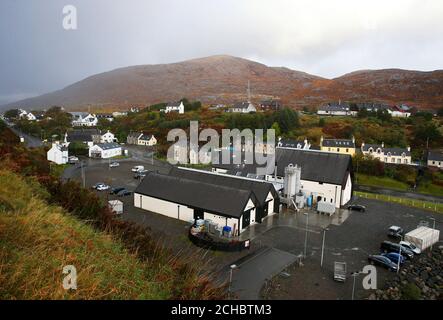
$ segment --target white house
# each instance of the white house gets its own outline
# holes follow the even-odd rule
[[[322,106],[318,108],[317,113],[318,115],[327,116],[354,116],[358,115],[356,110],[351,110],[351,109],[350,105],[346,103],[344,104],[338,103],[340,104],[329,104]]]
[[[19,109],[18,117],[21,119],[27,119],[29,121],[36,121],[37,119],[35,115],[30,112],[25,111],[27,110]]]
[[[182,101],[178,102],[170,103],[168,103],[165,110],[164,108],[163,110],[165,113],[174,112],[178,112],[179,114],[183,114],[184,112],[184,105]]]
[[[47,160],[55,163],[59,165],[68,163],[68,148],[65,144],[61,144],[58,142],[54,142],[52,145],[51,149],[48,150],[47,155]]]
[[[443,152],[433,151],[428,151],[427,160],[427,166],[429,167],[433,167],[441,169],[443,169]]]
[[[100,139],[100,143],[109,143],[116,142],[116,140],[115,135],[108,130],[106,133],[102,134],[101,133]]]
[[[95,114],[91,114],[86,112],[69,112],[72,116],[72,125],[75,126],[85,126],[90,127],[97,126],[98,120],[98,119]]]
[[[127,137],[127,143],[129,144],[138,145],[149,146],[153,146],[157,144],[157,139],[153,136],[155,135],[146,134],[139,132],[130,132]]]
[[[255,106],[250,102],[238,102],[240,103],[235,103],[231,108],[227,109],[227,112],[238,113],[248,113],[257,112],[257,110]]]
[[[90,147],[89,150],[89,157],[94,158],[99,158],[106,159],[122,155],[122,149],[120,145],[116,143],[99,143],[101,144],[96,144]]]
[[[392,164],[403,164],[410,165],[412,164],[412,160],[411,156],[410,147],[404,148],[385,148],[384,143],[380,145],[376,144],[365,144],[364,141],[361,145],[361,150],[364,155],[372,158],[377,159],[382,162]]]

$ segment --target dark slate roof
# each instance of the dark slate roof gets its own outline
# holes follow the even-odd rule
[[[280,139],[282,140],[278,141],[277,146],[281,147],[290,148],[304,148],[305,144],[305,142],[304,141],[300,141],[287,139]]]
[[[429,150],[427,159],[433,161],[443,161],[443,152],[434,151],[430,151]]]
[[[141,135],[143,134],[140,132],[130,132],[128,135],[128,137],[133,138],[137,138]]]
[[[324,139],[322,145],[324,147],[340,147],[355,148],[355,144],[352,140],[344,139]]]
[[[78,130],[75,130],[68,132],[67,137],[67,141],[70,142],[92,142],[93,140],[92,136],[95,135],[99,135],[101,134],[99,130],[97,129],[82,129]]]
[[[382,153],[386,155],[389,153],[390,153],[395,156],[401,156],[404,152],[406,156],[410,156],[411,154],[412,153],[405,148],[398,148],[396,147],[392,148],[382,147],[382,145],[376,144],[364,144],[362,147],[362,151],[367,152],[372,146],[373,152],[377,152],[377,149],[380,148]]]
[[[118,148],[120,148],[122,147],[118,144],[116,143],[100,143],[95,145],[99,146],[101,149],[106,150]]]
[[[336,104],[330,103],[331,104],[324,105],[319,108],[319,110],[324,111],[349,111],[350,109],[350,108],[349,104],[345,103],[340,104]]]
[[[243,178],[239,178],[234,176],[222,175],[206,171],[201,171],[172,167],[169,175],[196,181],[206,183],[228,187],[240,190],[252,191],[261,205],[264,206],[269,192],[273,194],[274,198],[279,197],[272,183],[264,182],[256,180],[252,180]]]
[[[290,149],[277,147],[276,150],[277,175],[283,177],[285,168],[290,164],[301,166],[301,179],[305,180],[342,185],[346,183],[347,176],[351,169],[351,156],[342,154],[310,150],[294,149]],[[255,174],[257,168],[262,166],[255,164],[242,164],[238,165],[232,164],[215,164],[213,167],[227,170],[227,174],[245,176],[249,173]],[[272,165],[268,165],[267,170],[268,175],[275,174]],[[272,163],[274,161],[268,160]]]
[[[144,134],[138,139],[141,140],[150,140],[153,136],[154,135],[148,134]]]
[[[100,114],[96,114],[96,117],[99,118],[113,118],[113,115],[111,114],[106,113],[102,113]]]
[[[276,160],[277,164],[277,176],[284,176],[284,169],[290,164],[296,165],[301,167],[301,179],[306,180],[342,185],[346,183],[346,179],[351,168],[351,157],[348,155],[318,151],[304,150],[277,148]]]
[[[139,185],[134,192],[159,199],[185,205],[192,208],[201,209],[205,211],[229,217],[240,218],[250,198],[256,203],[256,199],[252,191],[240,190],[224,186],[205,183],[173,176],[149,172]]]
[[[181,103],[181,101],[177,101],[179,102],[171,102],[167,103],[167,107],[179,107]]]
[[[247,109],[251,104],[253,107],[253,104],[249,102],[238,102],[234,104],[233,108],[238,109]]]

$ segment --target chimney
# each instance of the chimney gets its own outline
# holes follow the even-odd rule
[[[323,144],[323,136],[321,136],[320,142],[320,146],[324,145]]]
[[[383,149],[384,147],[384,143],[383,141],[381,145],[382,147]]]
[[[408,152],[412,151],[411,150],[410,146],[408,146],[407,149]]]
[[[355,145],[355,138],[356,137],[352,136],[352,141]]]

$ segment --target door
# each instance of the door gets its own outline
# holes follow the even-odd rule
[[[245,212],[244,211],[242,218],[242,229],[244,229],[250,225],[250,210],[249,210]]]
[[[200,209],[194,209],[194,220],[203,219],[204,219],[204,211]]]

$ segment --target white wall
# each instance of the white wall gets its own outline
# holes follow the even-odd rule
[[[350,201],[352,197],[352,184],[351,175],[349,175],[344,190],[342,190],[342,194],[341,205],[344,205]]]
[[[134,193],[134,206],[136,207],[173,218],[188,222],[191,220],[193,220],[194,210],[185,206],[175,203],[163,200],[158,199],[151,197]]]

